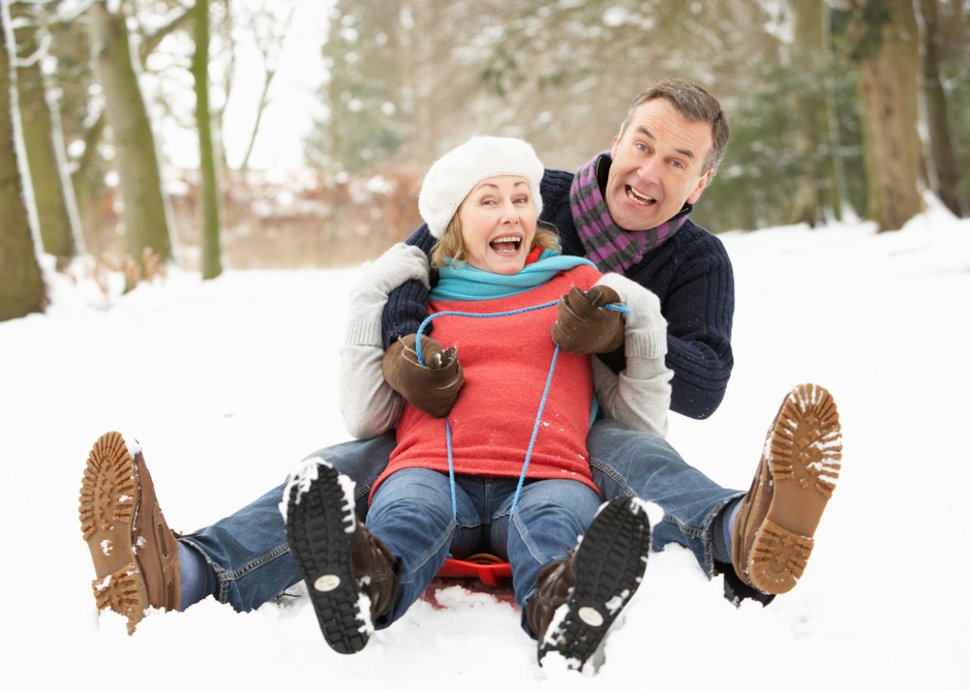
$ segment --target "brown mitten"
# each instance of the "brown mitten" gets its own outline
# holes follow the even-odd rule
[[[415,407],[436,418],[446,417],[454,405],[464,381],[463,372],[454,347],[445,349],[433,338],[422,336],[421,344],[424,366],[418,362],[415,334],[409,334],[392,343],[385,353],[382,363],[383,376],[389,385]]]
[[[612,288],[601,285],[596,285],[586,292],[574,287],[561,298],[558,307],[558,317],[552,329],[553,340],[565,352],[575,354],[588,354],[612,352],[624,343],[624,319],[620,312],[602,307],[606,304],[618,304],[620,300],[618,295]]]

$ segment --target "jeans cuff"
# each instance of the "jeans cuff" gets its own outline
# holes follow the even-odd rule
[[[739,491],[716,505],[706,516],[702,524],[702,535],[701,539],[702,549],[702,567],[709,580],[718,574],[714,564],[714,553],[713,542],[716,537],[713,532],[717,524],[717,517],[736,500],[744,496],[747,492]],[[732,545],[728,544],[729,550]]]

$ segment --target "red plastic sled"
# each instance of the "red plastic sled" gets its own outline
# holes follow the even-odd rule
[[[510,564],[491,554],[482,553],[470,556],[466,559],[459,559],[447,558],[436,577],[445,578],[477,579],[485,586],[495,588],[508,583],[512,577]]]

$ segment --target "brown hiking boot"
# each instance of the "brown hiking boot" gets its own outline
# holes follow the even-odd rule
[[[368,642],[373,623],[388,613],[394,601],[398,586],[395,557],[379,538],[369,532],[363,524],[357,521],[354,512],[352,482],[328,464],[313,460],[304,463],[291,479],[284,492],[287,541],[302,574],[321,630],[329,646],[340,654],[351,654],[361,651]],[[361,603],[368,600],[370,608],[364,608]]]
[[[831,394],[823,387],[813,384],[802,384],[795,387],[785,399],[768,433],[761,460],[750,489],[745,497],[736,517],[732,540],[732,555],[735,572],[744,583],[768,594],[780,594],[792,590],[803,573],[814,544],[813,537],[825,507],[834,490],[841,466],[842,443],[838,412]]]
[[[611,626],[638,588],[645,570],[650,544],[650,522],[642,505],[630,497],[610,501],[599,511],[571,557],[546,564],[538,573],[535,592],[525,603],[527,623],[538,638],[538,656],[540,665],[547,654],[555,653],[563,657],[570,668],[580,671],[591,658],[596,666],[602,659],[602,644]]]
[[[129,447],[120,432],[109,432],[98,438],[89,454],[81,484],[79,512],[82,534],[89,547],[96,574],[92,584],[98,610],[108,608],[127,617],[130,635],[149,607],[179,610],[180,574],[177,543],[157,503],[152,481],[139,448]]]
[[[574,568],[574,556],[569,558],[555,561],[545,564],[538,572],[536,582],[536,591],[526,602],[526,618],[529,626],[540,640],[544,639],[546,633],[557,609],[567,602],[570,591],[575,587],[576,578]]]

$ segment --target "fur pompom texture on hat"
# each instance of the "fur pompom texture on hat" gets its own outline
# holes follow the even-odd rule
[[[542,202],[540,191],[540,182],[544,173],[544,167],[531,145],[523,140],[511,137],[476,136],[446,153],[433,164],[424,178],[418,200],[419,211],[432,236],[440,240],[462,202],[471,190],[482,180],[496,176],[517,176],[527,179],[537,215],[541,214]]]

